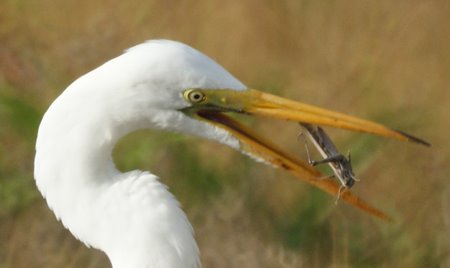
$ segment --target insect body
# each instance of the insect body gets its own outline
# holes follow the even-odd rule
[[[352,170],[350,154],[349,153],[347,158],[339,152],[334,144],[329,137],[324,131],[321,127],[316,127],[310,124],[304,123],[299,124],[306,130],[305,134],[312,142],[323,157],[325,159],[319,161],[311,160],[306,142],[305,143],[309,163],[314,166],[320,164],[324,163],[328,163],[333,171],[334,175],[338,178],[342,185],[341,189],[346,188],[351,188],[357,180]]]

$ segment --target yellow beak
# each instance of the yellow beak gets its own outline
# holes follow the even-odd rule
[[[228,131],[241,142],[241,149],[264,160],[273,165],[289,171],[297,177],[335,196],[338,194],[340,186],[335,181],[320,179],[323,175],[305,162],[297,159],[280,150],[277,146],[261,137],[235,120],[224,114],[226,112],[231,112],[248,114],[287,120],[334,127],[370,133],[406,141],[411,141],[426,145],[430,145],[426,142],[403,132],[394,130],[376,123],[317,107],[297,102],[259,91],[251,89],[241,91],[225,89],[189,89],[184,92],[184,98],[193,105],[185,110],[188,115],[199,117],[211,123]],[[342,200],[370,214],[385,220],[391,220],[387,215],[363,201],[349,191],[345,191],[341,196]]]

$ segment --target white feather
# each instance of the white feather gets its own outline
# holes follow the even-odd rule
[[[144,43],[127,50],[123,55],[109,61],[75,81],[55,100],[46,113],[40,125],[36,147],[35,170],[35,179],[38,187],[56,216],[79,240],[106,253],[114,268],[147,267],[199,267],[199,255],[191,226],[178,203],[156,176],[140,171],[121,173],[116,169],[111,156],[112,150],[119,138],[137,129],[151,128],[182,132],[216,140],[237,149],[239,145],[238,141],[223,130],[188,117],[178,110],[190,105],[182,98],[182,91],[187,88],[225,88],[244,90],[245,86],[214,61],[189,46],[173,41],[157,40]]]

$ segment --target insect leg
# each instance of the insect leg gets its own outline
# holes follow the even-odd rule
[[[348,188],[344,185],[342,185],[339,189],[337,197],[335,201],[335,205],[337,205],[340,198],[343,192],[345,192],[347,189]]]
[[[335,163],[336,162],[340,162],[346,159],[345,158],[343,155],[339,154],[337,155],[331,156],[318,161],[314,161],[315,164],[314,165],[325,163],[329,163],[331,162]]]
[[[310,156],[309,150],[306,139],[305,140],[305,144],[306,154],[307,152],[308,163],[313,166],[317,165],[318,163],[318,161],[312,160]]]

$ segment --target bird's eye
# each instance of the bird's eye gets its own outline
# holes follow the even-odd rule
[[[185,95],[190,102],[195,103],[199,103],[205,100],[206,98],[205,94],[202,92],[198,90],[192,90],[187,92],[186,91]]]

